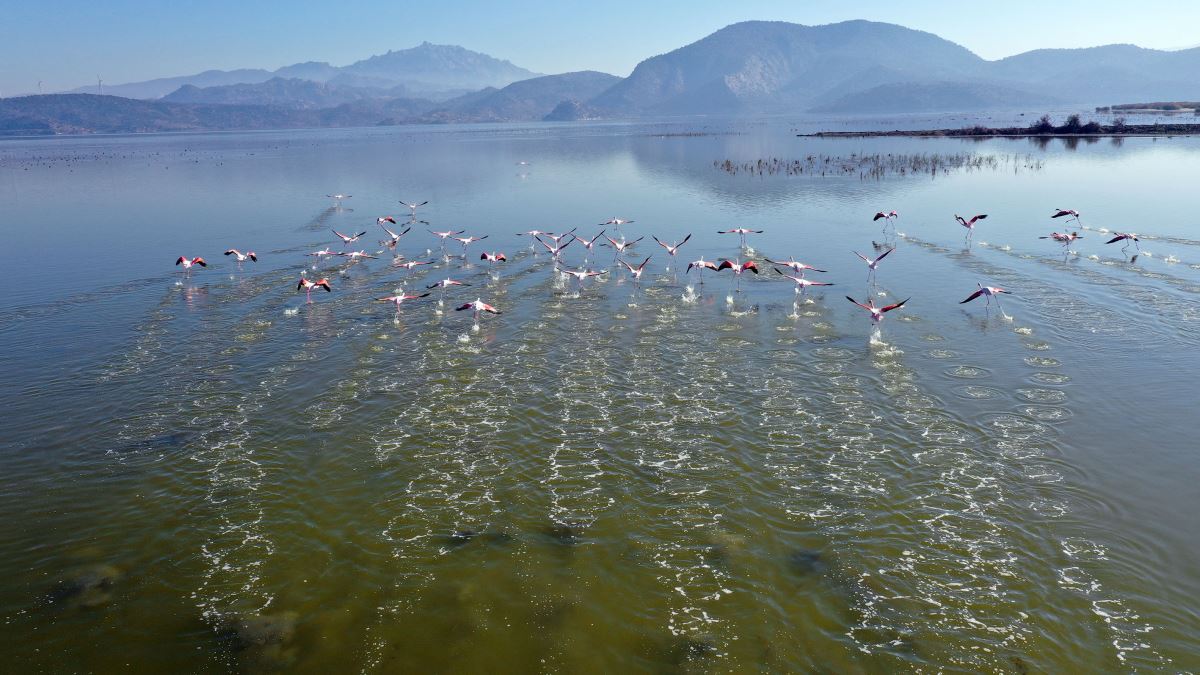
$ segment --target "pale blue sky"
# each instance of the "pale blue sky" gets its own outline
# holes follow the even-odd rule
[[[409,48],[423,41],[459,45],[506,59],[532,70],[548,73],[592,69],[626,76],[640,60],[688,44],[732,22],[754,19],[820,24],[858,18],[895,23],[938,34],[992,60],[1038,47],[1076,47],[1123,42],[1172,50],[1200,44],[1200,0],[1141,0],[1135,3],[1100,0],[1008,0],[1001,2],[948,2],[928,0],[692,0],[516,1],[456,0],[412,2],[200,1],[89,0],[5,0],[0,16],[0,96],[35,91],[40,79],[48,92],[94,83],[97,73],[111,84],[191,73],[211,68],[270,68],[313,59],[341,65],[391,49]]]

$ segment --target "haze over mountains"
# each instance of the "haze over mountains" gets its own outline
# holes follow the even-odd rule
[[[694,43],[642,61],[626,79],[593,71],[542,76],[507,62],[459,47],[425,44],[338,67],[316,61],[274,70],[209,71],[195,75],[104,87],[107,97],[26,97],[0,100],[0,133],[67,133],[116,128],[131,131],[200,128],[273,128],[437,122],[527,121],[664,115],[761,114],[806,112],[879,113],[1031,109],[1054,105],[1092,105],[1142,101],[1200,99],[1200,48],[1169,52],[1122,45],[1077,49],[1045,49],[987,62],[965,48],[933,34],[884,23],[855,21],[819,26],[753,20],[728,26]],[[116,97],[146,99],[139,107],[116,103]],[[74,100],[78,110],[65,118]]]

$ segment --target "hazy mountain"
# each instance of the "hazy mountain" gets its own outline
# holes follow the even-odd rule
[[[366,89],[300,79],[288,79],[276,77],[262,83],[252,84],[239,84],[200,88],[190,85],[185,85],[160,99],[167,102],[186,103],[240,105],[267,105],[303,109],[329,108],[357,100],[388,97],[389,93],[382,90]]]
[[[457,46],[438,45],[425,42],[416,47],[375,56],[339,68],[323,62],[306,62],[283,67],[273,72],[260,69],[245,69],[228,71],[212,70],[190,75],[123,84],[104,85],[104,93],[130,98],[150,99],[163,97],[186,85],[201,88],[242,84],[259,84],[275,77],[337,83],[346,86],[385,89],[403,86],[407,95],[444,93],[455,95],[491,86],[500,87],[539,75],[511,63]],[[97,86],[89,85],[65,93],[97,93]]]
[[[502,87],[516,81],[530,78],[539,75],[511,63],[457,46],[438,45],[425,42],[414,48],[388,52],[340,68],[342,74],[394,84],[404,84],[414,90],[425,88],[437,90],[458,89],[478,89],[489,86]]]
[[[211,70],[191,75],[156,79],[148,81],[114,85],[103,84],[103,94],[128,98],[143,99],[159,98],[185,85],[200,87],[220,86],[234,84],[264,82],[272,77],[272,72],[259,69],[242,69],[230,71]],[[99,91],[96,85],[88,85],[64,93],[78,93],[95,94]]]
[[[1006,58],[989,64],[989,74],[995,78],[1028,84],[1067,100],[1079,103],[1133,102],[1145,100],[1187,100],[1200,96],[1200,49],[1165,51],[1141,48],[1133,45],[1109,45],[1083,49],[1040,49]]]
[[[629,77],[589,103],[609,115],[746,113],[779,112],[809,109],[830,112],[905,112],[1020,107],[1058,103],[1090,104],[1123,101],[1192,99],[1200,95],[1200,48],[1170,52],[1118,44],[1090,49],[1040,49],[997,61],[985,61],[962,47],[934,35],[889,24],[855,21],[819,26],[754,21],[731,25],[693,44],[641,62]]]
[[[812,112],[833,113],[859,113],[866,111],[881,113],[920,112],[951,112],[1013,109],[1036,105],[1047,106],[1065,103],[1062,99],[1052,96],[990,83],[966,82],[888,83],[887,84],[844,95],[830,102],[812,108]]]
[[[641,62],[629,77],[592,101],[596,107],[623,113],[672,113],[774,111],[806,107],[820,101],[826,92],[844,89],[867,73],[873,75],[872,85],[909,80],[941,80],[959,77],[982,69],[986,62],[966,49],[934,35],[889,24],[856,21],[820,26],[809,26],[780,22],[751,21],[732,25],[690,45]]]
[[[434,121],[468,121],[477,122],[500,121],[526,121],[541,120],[559,104],[568,100],[587,100],[604,91],[622,79],[615,76],[595,71],[582,71],[534,78],[513,83],[499,90],[491,89],[455,99],[446,106],[430,113],[426,116]]]
[[[176,131],[279,129],[390,124],[416,117],[431,109],[435,104],[427,100],[402,99],[357,101],[332,108],[305,110],[259,105],[227,105],[175,103],[158,100],[151,101],[87,94],[56,94],[0,99],[0,135],[19,135],[159,132]]]

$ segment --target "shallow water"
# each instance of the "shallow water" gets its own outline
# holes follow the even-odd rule
[[[0,142],[0,209],[9,292],[1,298],[0,538],[0,632],[19,671],[138,670],[473,671],[1135,672],[1200,670],[1200,551],[1193,518],[1200,491],[1190,424],[1199,337],[1200,239],[1194,178],[1200,171],[1198,139],[1128,139],[1121,143],[795,138],[800,120],[487,126],[28,140]],[[1040,161],[931,175],[730,176],[713,162],[872,154],[985,153]],[[600,247],[591,266],[610,270],[579,288],[515,231],[578,228],[589,239],[612,216],[635,219],[620,230],[640,242],[629,260],[654,255],[639,289]],[[760,277],[690,276],[648,237],[674,241],[691,232],[679,260],[791,256],[830,271],[802,297],[765,263]],[[397,200],[430,200],[398,253],[438,263],[407,272],[393,266],[374,217],[407,215]],[[357,233],[378,259],[352,264],[317,262],[303,254],[337,243],[329,229]],[[1058,206],[1082,210],[1085,237],[1068,251],[1037,237],[1067,226],[1048,217]],[[450,276],[472,283],[395,308],[372,299]],[[442,257],[432,228],[488,235],[465,260]],[[873,334],[868,317],[842,297],[885,303],[912,297]],[[999,308],[957,303],[979,283],[1011,289]],[[873,257],[872,242],[895,247],[871,286],[853,249]],[[1104,245],[1104,230],[1139,232],[1142,254]],[[307,304],[294,285],[304,270],[333,284]],[[451,308],[479,296],[504,312],[479,321]],[[969,244],[952,215],[988,213]],[[715,231],[741,225],[766,230],[740,252],[737,237]],[[240,266],[220,254],[227,246],[257,250],[261,261]],[[172,261],[200,254],[212,263],[184,279]],[[881,208],[902,214],[891,231],[869,220]],[[509,254],[495,272],[476,258],[487,249]],[[566,266],[583,262],[578,243],[563,252]],[[338,206],[324,194],[354,194]]]

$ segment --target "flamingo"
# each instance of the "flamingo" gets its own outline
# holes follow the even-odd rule
[[[958,304],[964,304],[970,302],[979,297],[984,297],[987,301],[987,306],[990,306],[992,297],[995,297],[999,309],[1003,314],[1003,309],[1000,303],[999,294],[1010,294],[1011,292],[999,287],[986,287],[981,284],[977,284],[979,289]]]
[[[328,292],[331,292],[331,287],[327,279],[323,278],[315,282],[309,280],[301,275],[297,287],[297,291],[302,289],[306,291],[307,302],[311,304],[311,291],[315,288],[322,288]]]
[[[639,237],[638,239],[631,241],[624,241],[618,242],[610,237],[606,236],[604,237],[611,244],[614,249],[614,263],[618,261],[618,256],[624,253],[626,249],[631,248],[637,243],[641,241],[645,237]]]
[[[381,218],[379,223],[381,227],[387,234],[389,239],[380,243],[382,243],[390,248],[395,249],[398,245],[399,239],[410,231],[412,227],[408,227],[398,234],[394,232],[384,225],[383,222],[390,222],[395,224],[394,220],[390,218],[385,219]]]
[[[607,273],[607,270],[594,271],[585,269],[576,271],[572,270],[568,270],[558,267],[557,270],[561,273],[574,277],[578,283],[578,290],[582,291],[583,284],[584,280],[590,277],[594,277],[603,275]]]
[[[972,238],[976,222],[984,219],[988,217],[987,214],[980,214],[974,216],[968,220],[956,214],[955,215],[955,219],[963,226],[968,229],[966,237],[969,241]]]
[[[718,231],[718,234],[738,234],[740,238],[740,246],[744,249],[746,246],[746,234],[760,234],[765,231],[759,230],[753,230],[743,227],[739,227],[723,231]]]
[[[461,231],[447,231],[439,232],[427,230],[432,234],[440,238],[442,251],[444,256],[446,255],[445,246],[445,240],[450,237],[465,233],[465,230]]]
[[[327,197],[333,199],[336,203],[340,204],[341,201],[348,199],[353,196],[348,194],[342,194],[338,193],[336,194],[327,194]]]
[[[718,267],[714,262],[704,260],[702,256],[699,260],[690,262],[686,271],[685,274],[690,273],[691,269],[695,268],[699,270],[700,282],[703,285],[703,270],[708,269],[716,271]]]
[[[444,306],[444,299],[445,289],[451,286],[470,286],[471,284],[449,278],[444,279],[426,286],[427,289],[440,288],[439,295],[438,306],[440,307]],[[440,315],[441,311],[439,308],[438,312]]]
[[[346,246],[357,241],[360,237],[366,234],[366,232],[361,232],[353,236],[349,236],[341,233],[335,230],[331,230],[335,235],[343,241],[343,245]]]
[[[1078,223],[1081,223],[1080,218],[1080,213],[1073,209],[1068,209],[1056,208],[1054,214],[1050,217],[1053,219],[1063,217],[1069,217],[1068,220],[1073,220]]]
[[[432,293],[428,292],[417,294],[407,294],[402,292],[394,295],[376,299],[377,302],[389,302],[394,304],[398,314],[400,312],[401,306],[406,300],[413,300],[429,296]]]
[[[410,209],[411,213],[411,217],[415,219],[417,209],[429,203],[428,200],[418,203],[407,203],[400,199],[399,203],[404,206]]]
[[[567,232],[557,235],[550,233],[546,233],[546,237],[551,240],[557,245],[561,240],[569,235],[575,238],[574,233],[578,228],[573,228]]]
[[[645,270],[647,264],[652,256],[648,256],[641,264],[635,267],[624,260],[618,261],[629,270],[631,277],[634,281],[636,286],[640,289],[640,279]]]
[[[403,262],[397,261],[393,264],[399,267],[404,268],[406,272],[410,272],[415,268],[422,265],[428,265],[435,264],[431,261],[422,261],[412,260]]]
[[[1134,243],[1138,250],[1140,250],[1140,246],[1138,243],[1139,239],[1137,235],[1133,233],[1112,232],[1115,236],[1113,238],[1106,242],[1106,244],[1110,244],[1125,240],[1125,243],[1121,250],[1123,251],[1127,249],[1130,241]]]
[[[374,259],[377,257],[375,256],[367,254],[364,250],[338,254],[344,257],[346,257],[354,261],[362,259]]]
[[[452,237],[462,244],[464,261],[465,260],[467,247],[470,244],[477,241],[488,238],[489,235],[485,235],[481,237],[468,236],[466,237]]]
[[[180,256],[175,263],[176,266],[182,265],[182,270],[185,277],[190,277],[191,266],[198,265],[202,267],[207,267],[207,263],[202,257],[188,258],[184,256]]]
[[[668,245],[652,235],[654,241],[664,248],[673,260],[677,253],[679,248],[686,244],[692,235],[690,233],[684,237],[684,239],[672,245]],[[677,266],[672,265],[672,271],[675,273],[676,281],[678,277],[677,270]]]
[[[556,245],[552,246],[539,238],[536,240],[543,245],[550,253],[555,260],[559,259],[561,251],[571,244],[575,239],[570,240],[563,244],[559,245],[556,242]]]
[[[590,254],[597,240],[604,236],[605,230],[601,230],[601,232],[599,233],[590,240],[579,237],[576,235],[572,235],[574,241],[579,241],[584,247],[587,252],[584,258],[584,263],[586,263],[588,254]]]
[[[790,275],[778,268],[774,268],[776,272],[793,281],[796,285],[796,292],[803,295],[808,287],[817,286],[830,286],[834,285],[833,283],[812,281],[806,279],[802,276],[796,276]]]
[[[878,211],[873,217],[873,221],[877,221],[881,219],[885,219],[885,228],[889,225],[893,224],[894,219],[897,219],[899,215],[897,211],[893,210],[889,212]]]
[[[531,238],[530,245],[531,248],[535,248],[534,244],[534,240],[538,239],[541,236],[553,236],[554,233],[533,229],[528,231],[520,233],[516,233],[516,236],[527,236]]]
[[[868,282],[874,275],[880,262],[892,252],[896,249],[892,247],[874,259],[869,259],[856,251],[854,251],[855,255],[865,262],[867,263],[869,269],[868,274]]]
[[[774,265],[780,265],[793,271],[803,277],[806,270],[811,270],[817,272],[826,273],[828,270],[822,270],[801,262],[796,261],[790,257],[788,261],[774,261],[766,258],[766,261]]]
[[[1068,246],[1076,240],[1084,238],[1077,232],[1064,233],[1052,232],[1051,235],[1038,237],[1041,239],[1052,239],[1065,247]]]
[[[327,247],[326,248],[306,254],[307,256],[319,258],[327,257],[331,256],[340,255],[339,253],[333,251]]]
[[[860,303],[849,296],[845,296],[849,301],[858,306],[871,313],[871,317],[873,324],[879,324],[884,317],[885,313],[902,307],[910,298],[900,302],[882,307],[875,307],[873,299],[869,299],[866,304]]]
[[[486,260],[492,263],[501,262],[505,262],[508,260],[503,252],[486,252],[481,254],[480,259],[482,260]]]
[[[756,264],[751,259],[744,262],[734,262],[727,259],[717,266],[717,270],[732,269],[734,273],[736,282],[736,291],[740,293],[740,277],[744,272],[749,271],[757,275],[759,272]]]
[[[236,249],[229,249],[224,252],[224,255],[228,256],[233,255],[239,264],[239,267],[248,259],[253,262],[257,262],[257,255],[252,251],[250,251],[243,253]]]
[[[599,224],[605,226],[613,226],[619,228],[621,225],[634,223],[636,221],[633,220],[614,217],[615,218],[611,218],[604,222]]]
[[[473,310],[473,316],[476,328],[479,326],[480,312],[486,312],[497,315],[501,314],[501,311],[477,298],[475,301],[469,302],[457,307],[455,311]]]

